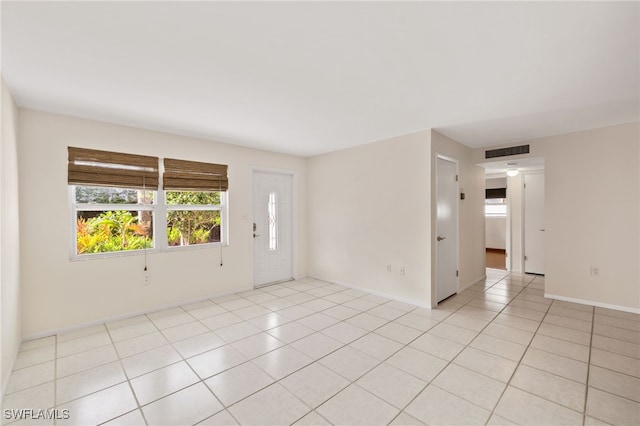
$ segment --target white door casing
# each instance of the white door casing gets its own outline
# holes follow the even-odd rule
[[[289,280],[293,278],[293,178],[291,174],[254,171],[253,178],[253,268],[254,287],[267,284]]]
[[[456,161],[438,155],[436,169],[436,193],[437,207],[436,230],[436,278],[436,300],[439,302],[458,292],[458,279],[457,275],[458,265],[458,190],[457,173],[458,165]]]
[[[524,181],[524,195],[523,200],[524,206],[523,210],[524,220],[523,228],[524,236],[524,272],[529,273],[540,274],[544,275],[545,271],[544,264],[544,244],[545,232],[544,209],[544,173],[540,172],[538,173],[528,173],[523,175]]]

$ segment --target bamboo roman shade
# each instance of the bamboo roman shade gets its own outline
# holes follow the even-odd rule
[[[68,183],[74,185],[107,186],[154,190],[158,189],[159,176],[158,157],[119,153],[80,148],[68,147]]]
[[[173,159],[164,159],[163,189],[168,190],[184,190],[207,191],[224,191],[228,190],[227,165],[189,161]]]

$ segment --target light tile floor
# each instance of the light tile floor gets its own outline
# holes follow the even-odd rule
[[[23,343],[3,404],[4,409],[58,409],[59,416],[69,409],[69,420],[19,420],[12,424],[227,425],[308,425],[343,424],[354,425],[525,424],[548,425],[640,424],[640,316],[543,298],[544,278],[488,270],[487,279],[430,310],[313,279],[293,281]],[[3,423],[12,423],[3,410]]]

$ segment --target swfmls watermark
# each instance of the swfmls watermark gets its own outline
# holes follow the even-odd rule
[[[11,421],[20,420],[66,420],[70,418],[70,411],[67,409],[3,409],[3,416],[4,420],[13,420]]]

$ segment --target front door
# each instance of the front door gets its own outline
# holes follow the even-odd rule
[[[457,233],[458,209],[458,202],[457,163],[444,158],[438,157],[437,161],[436,178],[437,217],[436,224],[436,300],[439,302],[456,293],[458,281],[457,274],[457,265],[458,237]]]
[[[288,174],[263,172],[253,172],[253,259],[254,285],[258,286],[292,279],[293,275],[292,260],[292,222],[293,218],[292,193],[292,186],[293,176]]]

